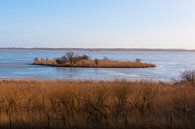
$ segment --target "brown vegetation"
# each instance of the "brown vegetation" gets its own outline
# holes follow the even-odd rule
[[[141,81],[137,82],[121,81],[74,81],[52,80],[0,80],[0,128],[20,129],[24,128],[25,129],[29,128],[36,129],[193,129],[195,110],[195,88],[186,83],[180,84],[178,83],[172,84],[160,82],[149,82]]]
[[[134,60],[136,61],[124,61],[108,60],[105,56],[105,58],[100,60],[98,59],[93,59],[95,60],[89,59],[89,57],[85,55],[81,56],[74,56],[74,54],[73,52],[69,52],[65,54],[67,55],[60,57],[62,58],[52,59],[54,60],[43,59],[35,58],[34,62],[32,63],[35,65],[43,65],[59,67],[78,67],[95,68],[143,68],[156,67],[156,65],[149,63],[145,63],[140,61],[142,60],[139,59]]]

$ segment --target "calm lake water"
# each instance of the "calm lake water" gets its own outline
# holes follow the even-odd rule
[[[60,68],[55,67],[39,66],[31,65],[35,57],[39,57],[52,59],[58,57],[62,56],[66,51],[57,51],[35,50],[29,50],[31,51],[23,50],[22,51],[16,50],[10,50],[6,51],[4,50],[0,50],[0,79],[14,78],[30,78],[37,79],[35,78],[42,79],[65,79],[69,80],[73,79],[88,80],[86,79],[99,80],[126,79],[134,79],[138,80],[141,79],[164,80],[168,81],[178,77],[181,72],[187,70],[195,70],[195,52],[151,52],[147,51],[137,52],[111,52],[77,51],[74,52],[79,55],[84,54],[88,55],[92,58],[96,58],[101,59],[106,56],[108,59],[123,60],[134,60],[137,58],[143,59],[141,60],[145,62],[150,62],[155,64],[158,66],[155,68],[136,69],[132,68]]]

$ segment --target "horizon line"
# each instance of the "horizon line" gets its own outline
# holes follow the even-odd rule
[[[195,51],[195,49],[190,49],[174,48],[97,48],[99,47],[95,48],[81,48],[77,47],[79,48],[74,47],[76,48],[66,47],[68,48],[64,47],[55,47],[57,48],[51,47],[0,47],[0,50],[4,50],[2,49],[7,50],[5,49],[10,50],[12,49],[13,51],[14,49],[17,50],[23,50],[21,49],[26,50],[24,49],[29,50],[93,50],[91,51],[100,50],[98,51],[103,50],[108,50],[123,51],[129,51],[127,50],[131,51],[129,50],[136,51],[145,51],[143,50],[148,51]]]

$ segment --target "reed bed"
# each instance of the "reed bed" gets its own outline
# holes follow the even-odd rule
[[[98,60],[98,63],[95,62],[97,61],[91,60],[83,60],[79,61],[73,65],[72,65],[68,62],[63,64],[59,64],[54,60],[45,60],[41,61],[34,61],[33,64],[36,65],[44,65],[48,66],[63,67],[77,67],[94,68],[148,68],[155,67],[157,66],[151,63],[148,63],[132,61],[123,61],[107,60]]]
[[[155,64],[142,62],[141,59],[137,59],[134,61],[126,61],[110,60],[106,57],[103,58],[105,59],[92,59],[88,56],[87,55],[83,55],[79,56],[80,55],[75,55],[74,52],[66,52],[63,56],[50,60],[48,58],[44,59],[45,58],[40,58],[36,57],[34,60],[33,64],[36,65],[44,65],[48,66],[63,67],[77,67],[94,68],[147,68],[156,67],[156,65]]]
[[[126,81],[74,81],[52,80],[0,80],[0,128],[5,129],[63,129],[194,129],[195,120],[194,116],[195,110],[195,88],[185,83],[180,84],[178,83],[172,84],[161,82],[135,81],[134,82]]]

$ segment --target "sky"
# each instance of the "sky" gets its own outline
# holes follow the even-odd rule
[[[195,49],[195,0],[0,0],[0,47],[30,47],[69,48],[172,48]]]

